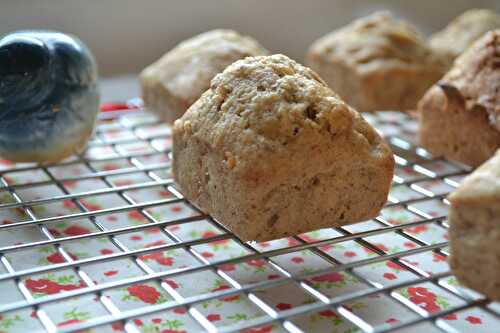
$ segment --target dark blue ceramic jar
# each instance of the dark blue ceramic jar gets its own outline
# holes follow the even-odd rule
[[[99,108],[99,97],[97,85],[97,70],[94,58],[88,48],[76,37],[53,31],[19,31],[4,36],[0,40],[0,157],[17,162],[55,162],[80,151],[85,145],[92,133]]]

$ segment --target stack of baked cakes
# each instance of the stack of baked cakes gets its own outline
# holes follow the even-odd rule
[[[500,29],[500,16],[488,10],[471,10],[458,17],[442,30],[427,39],[408,23],[382,11],[357,20],[315,41],[306,53],[306,67],[283,55],[272,55],[254,39],[229,30],[216,30],[199,35],[182,43],[144,70],[141,76],[145,106],[173,125],[173,169],[176,182],[185,196],[245,241],[274,239],[325,227],[354,223],[375,217],[386,202],[393,174],[394,160],[389,147],[359,113],[383,110],[415,111],[420,120],[420,143],[431,153],[474,166],[485,162],[500,146]],[[499,154],[470,177],[450,199],[452,206],[450,221],[452,267],[461,281],[493,298],[499,299],[500,270],[491,271],[491,267],[497,267],[500,255],[495,244],[500,241],[500,164]],[[479,274],[487,269],[483,279],[474,279],[466,266]],[[473,253],[485,254],[482,260],[477,259]]]

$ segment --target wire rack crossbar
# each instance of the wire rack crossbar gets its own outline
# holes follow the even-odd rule
[[[105,255],[98,258],[92,258],[77,260],[48,267],[38,267],[21,271],[8,275],[0,276],[0,281],[53,271],[61,270],[69,268],[79,267],[97,262],[111,261],[117,259],[143,255],[150,253],[188,247],[209,242],[213,242],[230,239],[231,236],[222,234],[217,236],[180,243],[175,243],[150,247],[142,249],[134,250],[113,254]],[[236,264],[251,260],[266,258],[311,249],[318,247],[339,243],[364,237],[372,236],[426,224],[440,220],[444,217],[432,218],[434,219],[413,222],[403,225],[399,225],[384,227],[376,230],[341,236],[333,239],[329,239],[307,243],[269,251],[252,254],[230,259],[218,261],[204,266],[205,268],[219,266],[229,264]],[[447,246],[447,242],[429,245],[425,245],[419,248],[407,251],[403,254],[408,255],[436,248]],[[157,223],[152,226],[148,225],[143,225],[141,229],[145,229],[153,227],[171,224],[171,222],[165,223]],[[95,233],[99,235],[116,235],[117,231]],[[48,241],[43,243],[43,245],[60,243],[61,239]],[[197,270],[199,268],[191,268],[184,271],[189,272]],[[18,250],[14,249],[5,248],[3,252]],[[135,230],[139,230],[136,228],[126,228],[126,231]],[[75,240],[70,237],[62,240]],[[163,277],[170,276],[167,272]],[[79,239],[85,237],[90,237],[82,235]],[[190,218],[186,223],[189,223],[192,218]],[[30,244],[22,248],[30,247]],[[379,260],[369,259],[375,262]]]

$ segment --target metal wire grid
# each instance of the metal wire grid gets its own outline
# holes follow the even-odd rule
[[[446,228],[446,216],[433,217],[410,208],[412,204],[434,198],[446,203],[446,193],[433,193],[414,185],[423,180],[441,180],[453,186],[459,185],[452,177],[468,174],[469,168],[455,163],[456,171],[437,175],[421,165],[434,160],[425,150],[412,145],[410,135],[404,131],[387,138],[395,153],[398,168],[405,167],[420,171],[421,176],[406,180],[395,176],[395,185],[411,187],[423,197],[402,201],[391,197],[386,207],[400,206],[420,216],[422,220],[400,225],[393,225],[380,216],[374,220],[379,227],[372,230],[354,233],[343,227],[334,229],[342,236],[309,242],[295,235],[296,245],[262,252],[252,243],[243,243],[221,225],[192,206],[197,215],[171,221],[157,221],[144,209],[179,202],[189,204],[176,189],[172,179],[159,177],[156,171],[169,169],[170,153],[167,147],[158,145],[158,140],[169,140],[169,133],[149,134],[147,129],[158,122],[152,117],[131,118],[102,119],[96,131],[96,138],[89,145],[89,150],[99,147],[111,148],[111,157],[92,159],[87,152],[58,166],[82,163],[92,172],[74,177],[57,178],[51,170],[51,166],[26,165],[4,170],[0,173],[0,179],[5,188],[16,200],[12,203],[0,204],[0,210],[13,208],[22,209],[30,217],[29,221],[0,225],[0,231],[31,226],[38,227],[46,239],[34,242],[0,247],[0,260],[8,272],[0,276],[0,281],[14,281],[25,298],[23,303],[8,304],[0,307],[0,314],[27,308],[35,311],[44,328],[49,332],[73,332],[118,322],[124,323],[125,332],[139,332],[132,319],[185,305],[192,318],[205,330],[211,332],[233,332],[275,322],[288,332],[303,332],[293,321],[294,316],[326,309],[333,309],[364,332],[386,332],[400,330],[425,322],[430,323],[443,332],[458,332],[440,318],[451,313],[475,307],[487,312],[500,321],[500,314],[493,310],[488,299],[472,296],[444,282],[444,278],[451,276],[449,271],[430,275],[402,259],[419,253],[434,252],[446,256],[446,242],[434,244],[424,241],[404,230],[412,227],[434,223]],[[202,302],[242,293],[267,315],[228,327],[219,328],[212,325],[194,306]],[[345,308],[344,303],[376,294],[383,294],[416,313],[418,318],[390,325],[384,324],[374,327]],[[68,327],[56,327],[42,307],[47,304],[71,299],[83,295],[95,295],[110,314]],[[105,291],[148,281],[158,281],[175,301],[121,312],[111,300],[102,296]],[[398,288],[429,282],[451,293],[464,302],[460,305],[430,315],[397,293]],[[34,299],[21,279],[35,274],[55,272],[72,268],[87,287]],[[174,293],[163,283],[164,279],[203,271],[213,271],[233,288],[184,298]],[[257,289],[277,287],[286,283],[294,283],[315,298],[315,302],[298,306],[286,311],[275,311],[254,293]],[[332,298],[309,286],[306,279],[327,272],[347,272],[370,288]],[[88,265],[121,259],[131,258],[145,275],[97,284],[87,275],[84,268]],[[279,278],[242,284],[227,275],[220,268],[224,265],[241,263],[261,258],[283,275]],[[5,255],[46,245],[54,245],[66,262],[16,271]],[[186,249],[199,261],[200,265],[161,272],[155,272],[138,257],[145,254],[172,249]],[[415,279],[384,286],[364,278],[355,269],[388,259],[416,275]],[[303,274],[295,274],[285,269],[274,259],[278,256],[307,249],[329,262],[332,267]],[[85,239],[96,239],[106,237],[122,252],[81,259],[73,259],[62,246],[68,242]],[[211,263],[197,252],[194,246],[231,238],[250,253],[246,255]],[[319,248],[324,245],[353,240],[379,256],[343,264]],[[172,243],[135,250],[128,249],[116,236],[147,229],[158,226]],[[206,220],[221,230],[222,234],[185,242],[165,227]],[[48,229],[51,223],[76,220],[88,217],[97,230],[89,234],[55,238]],[[102,215],[131,211],[136,210],[151,223],[108,230],[95,219]],[[418,245],[418,247],[396,253],[388,253],[365,238],[393,232]],[[33,210],[33,206],[71,199],[82,212],[69,215],[38,218]],[[127,205],[91,211],[80,201],[85,198],[112,193],[119,195]],[[46,184],[56,185],[64,193],[59,196],[23,201],[16,191]],[[172,197],[137,204],[127,195],[126,191],[162,186]],[[30,184],[8,184],[8,173],[21,170],[41,170],[48,179]],[[66,182],[100,178],[106,184],[107,188],[72,194],[65,186]],[[115,187],[108,176],[144,174],[152,181]],[[380,127],[389,126],[403,127],[414,122],[407,116],[399,114],[396,118],[371,116]],[[105,161],[127,160],[131,167],[107,171],[98,171],[92,163]],[[130,153],[119,149],[120,144],[145,142],[154,150],[146,153]],[[111,128],[123,129],[134,135],[116,140],[106,139],[105,132]],[[140,157],[161,154],[167,155],[166,162],[150,165],[141,164]]]

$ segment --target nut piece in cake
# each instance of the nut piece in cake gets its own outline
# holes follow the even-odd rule
[[[430,44],[432,48],[448,57],[450,64],[461,54],[478,39],[483,36],[486,32],[496,29],[500,29],[500,15],[488,9],[472,9],[467,11],[455,18],[442,30],[431,36],[430,40]]]
[[[415,29],[405,22],[397,20],[390,14],[386,12],[379,12],[357,20],[338,30],[332,32],[314,42],[310,48],[307,55],[306,64],[314,70],[349,104],[361,112],[383,110],[406,110],[415,109],[417,102],[429,87],[442,77],[446,70],[447,65],[443,57],[433,53],[423,37]]]
[[[293,235],[320,228],[345,225],[375,217],[386,201],[393,173],[394,163],[392,152],[380,136],[359,114],[340,99],[315,72],[282,55],[248,57],[234,63],[212,80],[210,89],[204,93],[173,126],[173,173],[180,189],[185,196],[228,228],[244,241],[262,241]]]
[[[193,103],[209,88],[211,79],[217,74],[221,72],[229,65],[235,61],[250,56],[264,55],[268,53],[259,43],[252,38],[230,30],[214,30],[201,34],[182,42],[155,62],[144,69],[140,75],[140,80],[145,107],[159,116],[162,120],[171,123],[183,115],[188,108]]]
[[[458,280],[466,286],[482,293],[491,299],[499,301],[500,297],[500,158],[500,149],[494,156],[465,179],[457,190],[448,197],[451,204],[449,216],[450,247],[451,251],[450,264],[452,269]]]
[[[472,166],[478,166],[493,155],[500,145],[500,29],[488,33],[456,59],[452,68],[438,83],[427,92],[419,104],[420,127],[419,132],[419,138],[421,145],[435,155],[462,162]]]

